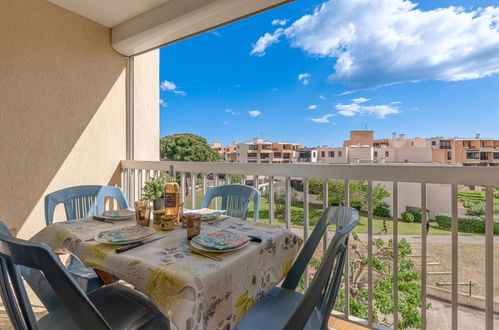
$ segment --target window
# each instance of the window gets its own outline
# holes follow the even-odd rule
[[[374,151],[374,157],[377,157],[378,156],[378,152],[376,151]]]
[[[434,146],[436,146],[436,141],[431,141],[431,145]]]
[[[466,158],[469,159],[478,159],[479,157],[479,153],[477,152],[467,152],[466,154]]]
[[[451,141],[449,140],[441,140],[440,143],[440,149],[451,149]]]
[[[338,157],[342,157],[342,151],[338,151]]]
[[[480,160],[488,160],[488,153],[486,152],[481,152],[480,155]]]
[[[285,159],[289,159],[290,158],[290,154],[286,153],[287,154],[283,154],[283,158]]]
[[[255,153],[248,153],[247,156],[249,158],[256,158],[257,154]]]
[[[316,152],[312,152],[312,157],[315,157],[316,156]]]
[[[493,159],[499,159],[499,152],[494,152],[493,157]]]
[[[249,150],[258,150],[258,145],[251,144],[250,146],[249,144]]]
[[[261,154],[260,155],[260,159],[268,159],[269,158],[269,154],[267,153],[263,153]]]
[[[329,151],[328,154],[329,157],[334,158],[335,156],[335,152],[333,151]]]
[[[389,152],[387,151],[385,151],[385,157],[389,157]]]
[[[325,156],[325,151],[322,151],[321,153],[321,157],[324,158]]]
[[[282,156],[281,152],[274,152],[274,158],[281,158]]]
[[[452,160],[452,153],[453,152],[449,151],[447,153],[447,160],[450,161]]]

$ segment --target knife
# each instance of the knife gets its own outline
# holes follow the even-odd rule
[[[105,222],[113,224],[115,223],[106,218],[97,216],[93,216],[92,219],[98,221]]]
[[[115,250],[116,253],[121,253],[141,246],[155,241],[163,238],[167,236],[168,235],[163,235],[159,237],[158,237],[145,241],[141,241],[127,244],[120,247]]]

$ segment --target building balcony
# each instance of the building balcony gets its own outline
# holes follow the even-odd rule
[[[379,277],[379,270],[376,265],[376,244],[380,244],[379,239],[396,242],[409,241],[414,251],[409,257],[421,279],[416,282],[421,285],[420,298],[423,305],[432,304],[430,309],[416,309],[427,329],[437,328],[442,321],[448,324],[490,324],[499,310],[498,289],[494,283],[494,269],[499,261],[493,258],[493,250],[499,246],[499,238],[493,234],[494,221],[491,209],[494,193],[494,186],[499,186],[499,168],[489,167],[471,167],[441,166],[322,164],[241,164],[219,163],[121,161],[123,188],[131,201],[140,198],[140,183],[145,182],[146,176],[154,176],[167,171],[172,164],[181,173],[182,199],[190,207],[197,207],[196,191],[202,191],[216,183],[203,180],[203,188],[196,188],[188,183],[195,173],[204,177],[209,173],[244,174],[254,182],[260,182],[259,189],[274,192],[278,185],[285,184],[285,202],[283,214],[278,213],[276,204],[268,204],[268,209],[261,210],[260,222],[282,225],[293,230],[306,240],[316,220],[314,213],[318,203],[324,207],[328,204],[309,193],[309,182],[313,177],[327,183],[326,178],[345,180],[350,183],[356,180],[366,180],[367,204],[363,207],[364,221],[359,229],[359,243],[366,247],[365,277],[355,278],[351,271],[356,256],[350,252],[350,267],[344,268],[345,277],[342,283],[342,307],[334,310],[329,325],[338,328],[352,329],[353,325],[361,327],[392,328],[394,320],[402,320],[402,314],[393,312],[387,317],[392,320],[383,324],[376,323],[374,290]],[[484,235],[469,236],[460,234],[457,227],[451,224],[446,235],[434,235],[440,226],[434,221],[435,213],[441,211],[435,204],[436,198],[449,208],[450,219],[457,219],[459,211],[457,188],[468,185],[485,187],[485,196],[487,213],[485,217],[486,231]],[[423,214],[423,224],[430,220],[430,235],[426,234],[426,225],[415,224],[419,230],[410,234],[406,233],[399,215],[407,208],[404,195],[408,193],[419,196],[412,206],[422,210],[431,209],[428,220]],[[373,214],[373,186],[383,182],[392,196],[389,200],[391,218],[387,218],[388,224],[387,233],[382,232],[379,221]],[[356,317],[348,303],[361,286],[368,293],[364,301],[367,313],[365,318]],[[292,212],[292,193],[291,180],[301,180],[302,190],[298,198],[303,207],[302,219],[298,220]],[[394,311],[400,310],[402,289],[394,282],[390,299]],[[401,262],[393,259],[386,270],[396,278]],[[350,188],[345,182],[343,203],[348,204],[354,196],[349,192]],[[229,175],[225,175],[226,181],[219,180],[216,184],[232,183]],[[396,244],[390,247],[396,256],[400,247]],[[463,283],[468,283],[473,273],[472,286],[465,287]],[[471,296],[466,292],[471,287]],[[320,251],[315,255],[320,259]]]

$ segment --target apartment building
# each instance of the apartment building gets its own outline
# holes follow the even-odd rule
[[[218,142],[213,142],[211,146],[213,150],[219,153],[221,161],[227,162],[248,163],[290,163],[294,162],[296,151],[303,146],[297,144],[291,143],[266,141],[262,138],[255,138],[250,141],[244,142],[239,142],[235,141],[229,146],[223,146]]]
[[[441,137],[431,138],[431,144],[434,149],[433,154],[434,161],[437,162],[447,164],[457,164],[465,166],[499,166],[499,140],[496,140],[488,138],[484,139],[480,137],[480,134],[477,134],[474,139],[456,138],[445,139]]]

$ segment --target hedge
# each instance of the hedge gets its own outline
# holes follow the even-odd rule
[[[403,221],[406,222],[412,222],[421,223],[422,221],[422,212],[420,211],[411,210],[403,212],[402,212],[401,216]],[[429,218],[429,210],[426,210],[427,214],[427,221]],[[412,217],[410,216],[411,214],[412,216]]]
[[[475,233],[485,233],[485,222],[483,217],[473,216],[463,216],[458,218],[458,232]],[[451,216],[446,214],[437,214],[435,217],[437,223],[440,228],[445,229],[451,229]],[[493,231],[495,235],[499,235],[499,223],[494,220],[494,227]]]
[[[385,217],[390,217],[390,211],[388,208],[379,206],[373,209],[373,214],[374,216]]]

